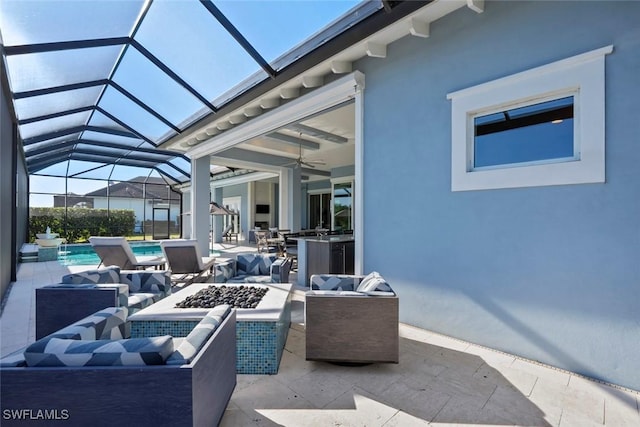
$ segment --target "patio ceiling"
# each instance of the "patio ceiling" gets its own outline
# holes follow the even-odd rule
[[[116,165],[154,169],[171,183],[182,183],[190,180],[190,161],[182,153],[158,148],[165,142],[180,135],[196,122],[219,111],[251,88],[267,80],[275,79],[294,62],[347,29],[383,8],[382,1],[362,2],[346,1],[318,2],[260,2],[131,0],[121,1],[36,1],[0,0],[0,34],[3,44],[3,63],[29,173],[68,174],[68,170],[96,171]],[[310,14],[322,14],[321,30],[306,23]],[[268,12],[269,20],[259,19]],[[302,132],[294,129],[289,137]]]

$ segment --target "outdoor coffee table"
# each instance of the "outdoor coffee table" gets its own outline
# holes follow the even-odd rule
[[[237,373],[244,374],[277,374],[290,323],[291,315],[292,284],[273,283],[268,285],[260,284],[244,284],[244,286],[265,287],[270,288],[255,309],[236,308],[237,319],[236,329],[237,347],[237,357],[236,361]],[[185,337],[206,314],[211,309],[193,308],[176,308],[175,304],[209,286],[241,286],[237,284],[194,283],[148,307],[135,313],[129,317],[132,338],[165,335],[177,337]]]

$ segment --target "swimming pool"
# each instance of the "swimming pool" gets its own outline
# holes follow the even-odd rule
[[[72,244],[66,245],[62,244],[58,254],[58,261],[64,265],[99,265],[100,259],[90,244]],[[159,242],[129,242],[135,256],[139,257],[144,256],[163,256]],[[219,256],[220,254],[216,252],[211,252],[210,256]]]

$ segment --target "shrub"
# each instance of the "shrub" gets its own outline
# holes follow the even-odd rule
[[[61,207],[52,208],[47,207],[30,208],[29,229],[31,241],[35,241],[36,233],[44,233],[48,225],[53,233],[57,233],[69,243],[86,242],[90,236],[132,236],[135,222],[135,214],[133,210],[128,210],[77,208],[67,208],[65,213],[65,208]]]

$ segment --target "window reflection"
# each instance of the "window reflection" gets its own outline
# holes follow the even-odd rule
[[[574,96],[562,98],[476,117],[474,121],[475,134],[473,167],[477,168],[504,165],[516,165],[524,163],[572,159],[575,155],[574,151]]]

